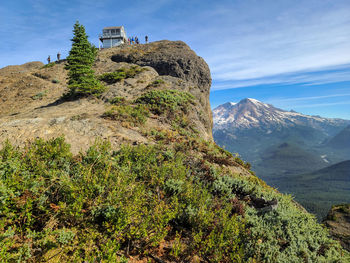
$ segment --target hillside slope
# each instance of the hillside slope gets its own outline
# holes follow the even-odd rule
[[[250,172],[249,165],[218,146],[212,140],[209,95],[211,80],[208,65],[183,42],[160,41],[144,45],[124,46],[100,51],[94,67],[97,74],[108,88],[101,97],[67,101],[59,99],[66,90],[66,74],[64,62],[43,67],[37,62],[0,70],[0,96],[6,98],[1,109],[0,125],[1,141],[5,143],[0,151],[0,257],[5,262],[302,262],[347,262],[350,256],[329,235],[328,231],[289,196],[283,195]]]
[[[284,180],[279,183],[279,189],[284,192],[292,193],[301,204],[311,212],[317,214],[321,220],[326,216],[332,205],[342,203],[350,202],[350,161],[347,160],[310,173],[302,174],[296,174],[288,176]]]

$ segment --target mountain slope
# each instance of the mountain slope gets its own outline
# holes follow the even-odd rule
[[[213,110],[213,121],[214,119],[213,134],[214,139],[219,145],[225,146],[228,150],[239,154],[254,165],[258,162],[264,151],[274,145],[279,145],[286,142],[297,145],[308,151],[312,150],[317,152],[319,156],[327,155],[327,151],[322,143],[338,133],[348,125],[350,121],[338,119],[329,119],[316,116],[309,116],[294,112],[285,111],[253,99],[245,99],[237,103],[227,103],[219,106]],[[342,153],[339,157],[336,152],[328,155],[328,163],[344,160]]]
[[[229,102],[219,106],[213,110],[213,120],[215,125],[214,130],[220,130],[229,128],[246,129],[257,128],[264,131],[268,134],[274,130],[279,130],[284,127],[292,127],[301,126],[308,127],[319,130],[327,136],[336,134],[336,132],[341,130],[346,124],[350,123],[349,121],[338,119],[329,119],[316,116],[311,116],[305,115],[292,111],[286,111],[276,108],[273,106],[251,98],[246,98],[237,103],[233,103]]]
[[[300,174],[287,176],[283,182],[279,182],[279,189],[284,192],[289,192],[295,195],[297,201],[299,202],[311,212],[318,214],[320,219],[324,218],[333,204],[345,203],[350,202],[350,159],[307,174]]]
[[[336,149],[341,149],[350,151],[350,125],[346,127],[340,132],[327,142],[327,147],[330,147]]]
[[[1,72],[0,90],[6,97],[7,87],[11,87],[11,94],[0,120],[1,141],[5,141],[0,152],[0,257],[5,262],[241,262],[346,262],[349,256],[317,221],[290,197],[280,193],[252,174],[248,164],[216,145],[211,138],[211,120],[209,103],[210,73],[206,63],[183,42],[160,41],[144,45],[123,46],[100,51],[94,67],[97,75],[110,76],[123,72],[124,78],[104,83],[108,89],[100,98],[88,98],[71,101],[59,99],[66,90],[64,62],[44,67],[36,66],[23,72],[21,67],[10,68]],[[17,103],[21,88],[29,86],[23,95],[27,105]],[[30,82],[33,76],[39,77],[38,83]],[[53,80],[58,76],[59,82]]]
[[[252,170],[260,177],[279,189],[294,194],[311,212],[316,212],[319,218],[323,217],[330,206],[327,200],[327,185],[321,180],[307,184],[307,191],[299,191],[299,184],[293,183],[299,175],[309,173],[348,159],[350,151],[348,135],[350,121],[338,119],[329,119],[316,116],[309,116],[294,112],[285,111],[268,104],[252,99],[245,99],[237,103],[226,103],[217,107],[213,111],[214,124],[213,129],[213,136],[216,143],[233,153],[237,153],[252,165]],[[338,202],[345,202],[344,191],[337,196],[333,195],[332,200]],[[312,193],[318,191],[318,196]],[[321,193],[325,193],[323,198]]]
[[[282,180],[281,176],[287,176],[291,174],[298,174],[305,171],[313,171],[319,167],[326,166],[326,164],[323,159],[319,156],[312,153],[308,152],[301,148],[295,145],[288,143],[282,143],[282,144],[268,148],[262,155],[262,161],[256,165],[258,169],[255,171],[259,174],[264,173],[269,175],[268,181],[274,181],[274,177],[278,181]]]

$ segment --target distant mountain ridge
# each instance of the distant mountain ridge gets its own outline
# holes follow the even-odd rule
[[[287,176],[285,181],[279,183],[279,189],[283,191],[292,193],[301,204],[310,211],[319,215],[319,219],[324,218],[332,205],[342,203],[350,203],[350,160],[346,160],[309,173]]]
[[[298,125],[307,126],[317,129],[319,129],[326,133],[331,135],[335,132],[329,126],[343,127],[350,123],[348,120],[325,118],[318,116],[305,115],[294,111],[287,111],[277,108],[270,104],[267,104],[252,98],[246,98],[237,103],[229,102],[216,107],[213,112],[214,129],[233,128],[245,129],[254,128],[267,129],[283,127],[290,127]]]
[[[311,173],[332,165],[349,159],[350,147],[350,120],[325,118],[318,116],[311,116],[291,111],[286,111],[251,98],[246,98],[237,103],[229,102],[216,107],[213,111],[213,136],[216,143],[233,153],[237,153],[250,163],[258,176],[279,189],[297,195],[300,185],[289,182],[298,179],[299,175]],[[324,209],[319,209],[322,205],[314,203],[322,198],[312,196],[313,202],[306,205],[313,211],[319,212],[319,219],[329,208],[329,201]],[[301,199],[308,200],[308,194],[317,188],[319,193],[326,193],[328,184],[317,185],[317,180],[307,187],[308,191]],[[331,178],[333,169],[326,170]],[[340,202],[342,198],[333,198],[336,202]]]
[[[292,111],[287,111],[277,108],[272,105],[264,103],[254,99],[246,98],[237,103],[228,102],[219,106],[213,110],[213,135],[214,139],[218,144],[226,147],[229,151],[238,153],[251,162],[255,162],[257,158],[260,158],[260,153],[270,147],[279,145],[286,142],[298,145],[305,148],[317,150],[323,156],[328,154],[321,148],[326,147],[325,142],[329,141],[346,127],[350,124],[350,120],[325,118],[318,116],[312,116],[306,115]],[[334,156],[334,163],[343,160],[345,158]],[[341,135],[342,141],[345,135]]]

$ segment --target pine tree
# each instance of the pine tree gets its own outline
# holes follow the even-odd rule
[[[95,60],[96,54],[95,47],[91,45],[86,34],[84,26],[79,24],[78,20],[74,26],[73,32],[74,36],[72,40],[72,47],[67,58],[68,64],[66,68],[69,70],[68,75],[69,78],[68,87],[70,90],[68,95],[71,97],[80,97],[92,95],[97,95],[101,94],[104,90],[104,86],[95,78],[94,73],[92,66]]]

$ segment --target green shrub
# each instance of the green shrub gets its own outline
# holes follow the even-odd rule
[[[131,78],[135,76],[139,73],[146,70],[138,66],[132,66],[128,68],[121,68],[114,72],[111,72],[105,73],[99,76],[98,78],[108,84],[113,84],[119,81],[127,78]]]
[[[55,66],[57,64],[54,62],[52,62],[47,64],[43,66],[41,67],[43,68],[50,68]]]
[[[143,124],[146,122],[147,118],[149,115],[149,113],[146,107],[142,105],[133,106],[129,105],[115,105],[109,110],[104,113],[102,117],[124,122],[129,123],[134,125],[139,124]]]
[[[54,79],[53,78],[52,83],[56,84],[60,83],[60,81],[56,79]]]
[[[147,105],[153,113],[157,114],[170,113],[168,112],[175,113],[178,111],[186,111],[190,104],[195,104],[195,98],[189,93],[176,90],[155,90],[146,93],[137,99],[136,103]]]
[[[160,85],[165,83],[165,81],[161,79],[156,79],[158,80],[155,80],[146,87],[159,87]]]
[[[187,260],[197,254],[200,259],[211,262],[348,262],[348,254],[334,241],[329,238],[327,231],[318,224],[313,216],[298,209],[289,197],[279,193],[254,176],[242,176],[231,173],[224,169],[196,159],[192,152],[191,156],[160,145],[123,146],[113,151],[108,143],[98,142],[86,152],[73,157],[63,137],[47,141],[36,140],[21,150],[6,142],[0,151],[0,256],[3,262],[47,262],[54,259],[63,262],[117,262],[125,259],[121,255],[131,254],[147,256],[158,251],[159,246],[171,240],[175,240],[171,249],[164,252],[178,261],[179,255]],[[278,199],[278,208],[263,213],[254,207],[255,198]]]
[[[126,101],[124,97],[115,97],[107,101],[111,104],[117,104],[124,103]]]
[[[40,92],[36,94],[31,97],[33,100],[40,100],[47,95],[47,90],[46,90],[42,92]]]

